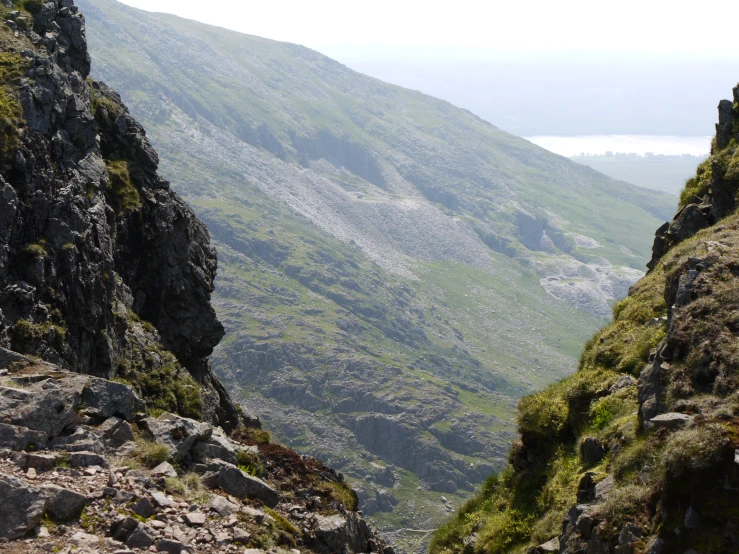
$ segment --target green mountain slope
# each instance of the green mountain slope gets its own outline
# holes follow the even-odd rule
[[[673,210],[674,198],[623,184],[505,133],[451,104],[360,75],[306,48],[243,35],[168,16],[137,11],[109,0],[80,0],[87,19],[94,74],[116,87],[149,131],[161,157],[161,170],[207,224],[221,257],[214,304],[228,334],[212,358],[214,368],[282,440],[343,470],[358,488],[365,513],[386,530],[432,528],[491,471],[502,467],[515,430],[512,419],[516,399],[572,372],[581,346],[639,275],[649,252],[648,234]]]
[[[522,439],[514,443],[507,468],[487,481],[481,493],[467,503],[450,522],[437,532],[431,545],[431,553],[645,552],[650,554],[679,552],[732,553],[739,551],[739,463],[739,296],[736,285],[739,274],[739,170],[739,84],[734,90],[734,101],[723,100],[719,106],[719,123],[711,157],[702,164],[681,195],[681,207],[671,223],[657,230],[651,271],[632,288],[629,296],[615,305],[613,322],[597,333],[585,347],[577,374],[519,402],[518,426]]]

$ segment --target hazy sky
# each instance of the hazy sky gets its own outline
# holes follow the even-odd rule
[[[372,2],[353,2],[345,0],[273,0],[267,1],[225,0],[122,0],[126,4],[150,11],[161,11],[263,37],[301,44],[320,50],[336,46],[377,47],[376,52],[386,56],[412,51],[434,55],[444,52],[450,57],[511,57],[561,53],[662,55],[715,58],[735,55],[736,19],[729,16],[733,3],[711,0],[695,3],[655,0],[623,0],[616,2],[585,0],[474,1],[462,0],[443,2],[432,0],[376,0]]]

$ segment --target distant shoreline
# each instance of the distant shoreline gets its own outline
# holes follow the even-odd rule
[[[539,136],[525,137],[531,142],[554,153],[568,157],[598,156],[609,155],[634,156],[680,156],[703,157],[707,156],[710,150],[711,137],[706,136],[692,137],[640,135],[584,135],[582,136]]]

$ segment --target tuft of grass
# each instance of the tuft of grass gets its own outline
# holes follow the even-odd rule
[[[89,77],[87,81],[90,92],[90,109],[93,116],[97,119],[99,109],[103,109],[110,114],[115,115],[119,114],[123,111],[123,107],[113,101],[104,95],[93,86],[93,80]]]
[[[23,250],[22,253],[26,258],[36,260],[41,259],[47,256],[45,245],[38,243],[28,244]]]
[[[708,158],[697,167],[696,176],[687,180],[684,188],[680,195],[680,201],[679,205],[683,206],[689,203],[694,196],[699,198],[710,192],[710,186],[712,175],[711,158]]]
[[[535,542],[545,542],[561,530],[562,520],[567,509],[577,502],[577,486],[582,475],[582,469],[577,454],[563,447],[559,449],[554,461],[550,464],[546,482],[537,498],[538,513],[545,515],[532,526],[531,535]]]
[[[120,361],[116,376],[130,384],[147,403],[147,410],[153,415],[167,411],[195,419],[200,419],[202,415],[203,402],[201,388],[195,380],[179,363],[174,355],[159,344],[152,341],[147,343],[143,352],[136,352]],[[141,325],[146,329],[146,324],[140,320],[134,312],[128,311],[128,326]],[[152,325],[149,329],[154,330]]]
[[[237,451],[237,459],[238,467],[247,474],[259,477],[265,475],[266,471],[264,465],[258,455],[246,450],[241,449]]]
[[[136,447],[133,455],[147,467],[152,468],[169,459],[170,453],[169,449],[167,446],[143,439],[138,439],[136,442]]]
[[[339,483],[332,481],[324,481],[315,485],[316,490],[339,502],[344,508],[350,511],[355,511],[359,509],[357,496],[353,489],[346,483]]]
[[[286,518],[272,509],[268,507],[264,506],[263,510],[272,517],[275,521],[277,527],[291,535],[296,536],[300,535],[300,531]]]
[[[24,319],[18,319],[12,327],[12,332],[13,338],[15,343],[25,344],[29,342],[46,339],[57,348],[61,348],[66,340],[67,330],[63,326],[49,322],[45,322],[36,324]]]
[[[271,436],[269,432],[261,429],[251,428],[239,428],[232,435],[233,438],[239,440],[248,445],[266,445],[271,443]]]
[[[591,404],[589,412],[590,423],[593,429],[597,431],[601,431],[607,428],[614,421],[628,415],[636,413],[638,408],[637,395],[635,387],[631,387],[618,393],[605,396],[596,400]]]
[[[27,63],[20,55],[4,51],[0,55],[0,158],[9,159],[18,147],[19,143],[18,128],[24,124],[22,108],[18,100],[16,91],[12,86],[12,82],[19,78],[25,70]]]
[[[730,442],[727,431],[723,426],[716,424],[708,424],[678,431],[670,436],[665,445],[662,455],[662,464],[668,475],[674,477],[680,477],[688,473],[704,471],[720,465],[727,453]]]
[[[620,528],[625,522],[637,520],[642,514],[645,514],[651,494],[651,490],[647,487],[638,485],[628,485],[623,487],[612,490],[609,494],[605,502],[598,507],[598,514],[607,520],[613,528]]]
[[[191,502],[206,503],[209,501],[210,497],[202,481],[202,477],[195,473],[186,473],[177,477],[169,477],[165,478],[165,482],[166,488],[181,495],[187,500]]]
[[[140,194],[132,180],[129,168],[129,162],[124,160],[119,160],[106,163],[109,177],[110,185],[107,191],[108,200],[116,213],[123,214],[139,210],[142,206]]]
[[[558,384],[549,387],[540,393],[532,395],[521,400],[519,404],[519,415],[518,419],[519,429],[522,434],[532,436],[544,441],[555,440],[567,426],[569,414],[569,407],[562,394],[562,386]]]

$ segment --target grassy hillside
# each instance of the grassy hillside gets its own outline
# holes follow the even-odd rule
[[[606,551],[655,552],[737,552],[739,477],[734,453],[739,444],[739,380],[737,262],[739,255],[739,215],[736,211],[739,153],[735,137],[727,144],[714,144],[714,154],[687,184],[681,209],[667,232],[658,233],[672,244],[650,273],[634,286],[629,296],[615,306],[613,322],[595,335],[586,345],[577,374],[519,402],[518,429],[522,439],[514,443],[507,468],[488,479],[481,493],[465,505],[433,538],[431,552],[524,552],[541,543],[560,551],[602,552]],[[704,214],[687,224],[688,213]]]
[[[221,258],[214,302],[228,334],[213,356],[214,368],[278,438],[341,469],[359,489],[363,510],[388,533],[407,528],[398,537],[417,544],[494,470],[504,467],[507,446],[513,437],[515,400],[573,372],[581,347],[638,275],[649,255],[648,233],[672,211],[672,198],[618,182],[508,134],[450,104],[361,75],[306,48],[238,34],[165,15],[144,13],[108,0],[80,0],[87,19],[94,74],[116,88],[146,127],[161,157],[161,171],[206,221]]]

